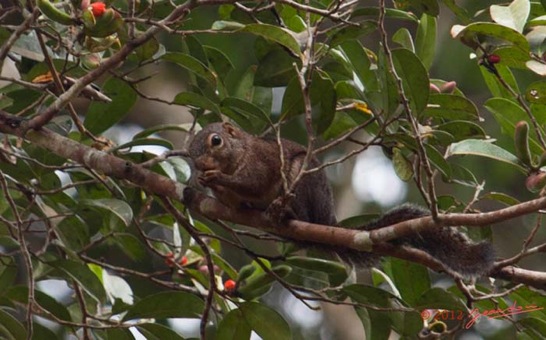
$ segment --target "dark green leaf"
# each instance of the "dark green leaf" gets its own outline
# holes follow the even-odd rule
[[[493,116],[501,128],[501,131],[512,139],[514,137],[516,124],[521,121],[525,121],[529,122],[529,117],[523,108],[514,102],[503,98],[492,98],[484,103],[484,107],[491,112]],[[531,134],[529,140],[529,144],[532,154],[542,154],[542,149],[538,143],[535,136]],[[546,109],[540,114],[534,114],[541,121],[545,118]],[[537,110],[541,108],[537,106]]]
[[[370,91],[376,91],[378,88],[376,73],[372,70],[372,63],[369,55],[363,46],[357,41],[347,41],[340,46],[343,52],[344,52],[352,66],[357,77],[364,86],[364,89]]]
[[[94,134],[98,134],[103,132],[115,124],[121,121],[129,112],[137,100],[137,94],[127,83],[117,78],[111,77],[113,78],[108,79],[104,85],[102,91],[105,95],[112,99],[112,102],[108,103],[104,103],[96,101],[92,102],[87,112],[84,124],[87,129]]]
[[[159,132],[168,131],[177,131],[188,132],[189,126],[182,124],[164,124],[160,125],[155,125],[138,133],[133,136],[133,139],[140,139],[145,138],[151,135]]]
[[[295,38],[295,34],[289,30],[276,26],[265,24],[250,24],[239,30],[239,32],[247,32],[256,35],[260,36],[269,40],[277,43],[287,48],[296,56],[300,54],[300,46],[298,42]]]
[[[521,203],[519,200],[509,195],[503,193],[497,192],[490,192],[480,197],[480,199],[488,199],[497,201],[509,206],[515,205]]]
[[[228,107],[233,110],[237,110],[241,114],[247,116],[252,122],[256,121],[255,125],[263,127],[265,125],[271,122],[269,118],[269,115],[260,108],[252,103],[245,100],[233,97],[228,97],[222,101],[221,105],[224,112],[226,107]]]
[[[431,282],[427,269],[421,265],[411,262],[395,258],[391,258],[391,270],[393,279],[396,286],[400,292],[402,299],[412,305],[414,305],[423,293],[431,288]]]
[[[67,275],[67,277],[76,281],[80,285],[82,289],[100,303],[104,303],[106,300],[106,294],[101,282],[99,279],[85,264],[68,260],[62,260],[60,261],[52,262],[50,265],[60,270]]]
[[[464,139],[485,139],[486,135],[485,131],[477,124],[466,120],[455,120],[438,126],[437,129],[447,132],[452,135],[455,139],[455,141],[460,141]]]
[[[155,323],[148,323],[146,324],[141,324],[136,327],[144,336],[148,340],[183,340],[184,338],[177,333],[171,329],[163,325]]]
[[[377,23],[372,21],[363,21],[357,26],[344,26],[340,29],[336,30],[333,34],[329,45],[332,48],[337,46],[341,44],[346,41],[353,41],[360,37],[371,33],[377,29]]]
[[[106,210],[112,213],[116,216],[127,226],[131,224],[133,216],[133,212],[131,206],[126,202],[121,200],[115,199],[110,199],[104,198],[106,199],[81,200],[81,204],[85,206],[97,208]]]
[[[479,120],[478,110],[473,102],[464,97],[450,94],[430,94],[429,105],[421,114],[425,117],[432,117],[444,120],[470,120],[475,121]]]
[[[328,276],[331,286],[338,286],[345,282],[348,277],[346,267],[339,262],[335,262],[322,259],[296,256],[292,256],[287,258],[285,262],[287,264],[294,267],[298,267],[310,271],[316,271],[328,274]]]
[[[414,306],[417,309],[445,309],[449,310],[456,311],[466,310],[466,307],[462,300],[449,292],[443,289],[439,288],[433,288],[423,293]]]
[[[7,339],[11,340],[15,340],[26,339],[27,333],[25,329],[21,323],[15,318],[10,314],[5,311],[5,310],[0,308],[0,336]]]
[[[392,40],[395,42],[399,44],[403,47],[413,52],[415,52],[415,47],[414,45],[412,36],[410,32],[407,28],[404,27],[400,29],[394,34],[393,33]]]
[[[200,61],[194,57],[187,54],[179,53],[168,53],[162,56],[163,61],[164,60],[175,63],[189,71],[193,74],[208,82],[210,85],[215,86],[217,80],[215,74],[205,65]]]
[[[528,86],[525,92],[525,98],[531,103],[542,104],[546,104],[546,81],[538,81],[534,82]]]
[[[113,239],[115,243],[119,246],[122,251],[135,261],[142,260],[146,257],[146,252],[145,247],[139,239],[135,236],[131,234],[125,233],[117,233]]]
[[[245,319],[243,314],[240,309],[235,309],[226,314],[219,324],[218,329],[216,335],[216,339],[219,340],[246,339],[250,339],[252,329],[248,322]]]
[[[458,26],[451,31],[455,33],[455,38],[461,39],[465,42],[473,42],[480,41],[477,37],[485,36],[490,37],[511,43],[516,47],[529,54],[530,47],[525,37],[520,33],[513,29],[495,23],[477,22],[464,27]]]
[[[211,46],[203,46],[207,56],[208,60],[212,67],[215,71],[220,77],[222,79],[234,68],[233,64],[229,57],[220,50],[215,48]]]
[[[407,11],[391,8],[385,8],[385,16],[388,18],[404,20],[418,22],[418,18],[412,13]],[[377,7],[364,7],[362,8],[358,8],[352,12],[351,17],[353,18],[361,16],[371,16],[375,18],[379,17],[380,9]]]
[[[178,105],[191,106],[211,111],[220,114],[220,110],[216,103],[206,97],[196,93],[192,92],[182,92],[177,94],[173,102]]]
[[[428,102],[430,81],[426,69],[414,53],[406,49],[397,49],[392,51],[396,73],[401,78],[405,94],[409,101],[410,107],[414,110],[413,114],[416,115],[420,114],[426,107]]]
[[[460,156],[467,155],[479,156],[493,159],[512,165],[524,173],[527,171],[519,164],[517,157],[496,145],[484,140],[477,140],[469,139],[451,145],[446,152],[446,157],[450,157],[456,155]]]
[[[152,318],[156,319],[171,318],[196,318],[203,312],[204,304],[202,300],[195,295],[184,292],[177,292],[171,291],[169,292],[163,292],[148,296],[139,301],[131,308],[129,310],[123,319],[124,321],[142,318]]]
[[[273,87],[286,86],[291,79],[296,75],[295,70],[294,63],[299,63],[285,51],[281,49],[274,49],[265,56],[265,57],[261,59],[256,70],[256,74],[254,80],[254,85],[268,87]]]
[[[423,13],[419,23],[415,41],[415,53],[420,59],[427,70],[430,68],[434,60],[436,44],[436,18]]]
[[[252,330],[254,330],[263,340],[275,340],[292,339],[292,336],[290,328],[288,324],[277,312],[263,304],[252,302],[247,302],[240,306],[239,311]]]
[[[171,150],[174,148],[171,142],[165,139],[155,138],[144,138],[142,139],[133,139],[132,141],[119,145],[115,147],[110,150],[111,152],[120,150],[129,149],[133,147],[144,146],[144,147],[149,146],[158,146],[163,147],[169,150]]]
[[[38,290],[34,290],[34,295],[35,301],[43,308],[56,317],[62,320],[67,321],[73,321],[66,307],[57,301],[52,297]],[[11,288],[7,291],[6,296],[10,299],[18,302],[22,304],[28,304],[28,288],[23,286],[16,286]]]

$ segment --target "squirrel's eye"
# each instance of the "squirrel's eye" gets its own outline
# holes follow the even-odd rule
[[[222,140],[221,136],[217,134],[212,134],[210,138],[210,142],[211,146],[220,146],[222,144]]]

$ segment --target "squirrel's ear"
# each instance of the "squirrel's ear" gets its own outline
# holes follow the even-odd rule
[[[225,121],[222,125],[224,129],[227,133],[233,137],[240,137],[242,132],[230,123],[226,122]]]

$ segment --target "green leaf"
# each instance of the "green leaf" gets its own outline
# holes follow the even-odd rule
[[[137,57],[140,61],[145,61],[152,58],[160,49],[160,45],[156,37],[153,37],[150,39],[142,45],[138,47],[135,51],[135,53]]]
[[[395,172],[400,179],[406,182],[410,180],[413,176],[413,167],[411,163],[404,156],[399,148],[394,148],[393,151],[392,161]]]
[[[210,46],[203,46],[210,64],[218,75],[219,75],[221,79],[224,79],[227,74],[234,68],[233,63],[225,53],[218,49],[214,47]]]
[[[519,200],[513,197],[503,193],[497,192],[490,192],[480,197],[480,200],[485,199],[496,200],[494,201],[500,202],[508,206],[516,205],[517,204],[521,203]]]
[[[263,304],[252,302],[243,303],[238,310],[241,316],[250,327],[253,330],[264,340],[275,340],[292,339],[292,336],[290,328],[288,324],[277,312]]]
[[[529,118],[526,112],[519,105],[512,101],[501,98],[492,98],[484,103],[484,107],[489,111],[490,111],[501,128],[502,133],[512,138],[514,137],[516,124],[521,121],[527,121],[529,124]],[[542,149],[538,143],[534,135],[530,135],[529,144],[531,150],[533,154],[542,154]],[[539,123],[543,124],[543,119],[546,118],[546,109],[540,114],[533,114],[538,119]],[[540,110],[539,105],[536,110]]]
[[[431,289],[423,293],[416,303],[415,302],[414,308],[419,309],[445,309],[453,311],[467,311],[465,304],[457,297],[448,291],[440,288],[431,288]]]
[[[492,5],[490,9],[491,18],[497,23],[502,25],[513,29],[521,33],[524,28],[530,12],[530,4],[529,0],[513,0],[508,6]]]
[[[456,142],[466,139],[486,139],[486,134],[482,127],[475,123],[465,120],[454,120],[440,125],[435,128],[446,132],[450,134],[454,137]]]
[[[135,261],[142,260],[146,257],[147,254],[145,246],[142,243],[137,237],[131,234],[125,233],[117,233],[113,239],[114,241],[125,254]]]
[[[67,275],[71,279],[75,280],[80,285],[83,290],[100,303],[104,303],[106,300],[106,293],[99,279],[85,264],[78,262],[67,260],[62,260],[49,263],[51,266],[58,269]]]
[[[140,139],[145,138],[151,135],[159,132],[168,131],[175,131],[188,132],[189,128],[189,126],[185,124],[163,124],[159,125],[155,125],[142,131],[138,133],[133,136],[133,139]]]
[[[172,340],[183,340],[184,338],[177,333],[171,329],[163,325],[155,323],[149,323],[145,324],[141,324],[135,327],[143,334],[146,340],[163,340],[167,339]]]
[[[409,0],[409,2],[413,8],[428,14],[432,16],[438,16],[439,14],[439,8],[438,1],[434,0]]]
[[[376,74],[372,69],[372,62],[370,61],[370,57],[363,46],[357,41],[348,41],[343,43],[340,47],[346,56],[352,66],[357,77],[364,86],[364,89],[370,91],[374,91],[378,89],[377,78]]]
[[[273,49],[262,58],[261,58],[256,70],[254,81],[254,86],[275,87],[286,86],[291,79],[296,75],[295,70],[294,63],[300,64],[298,60],[288,54],[285,50],[279,49]]]
[[[518,324],[524,326],[523,331],[527,334],[532,338],[539,339],[543,337],[546,332],[546,322],[542,319],[535,317],[526,317],[518,321]]]
[[[402,79],[403,89],[408,99],[414,115],[418,115],[426,108],[430,92],[429,87],[430,81],[426,70],[424,66],[414,53],[406,49],[397,49],[392,51],[396,73]]]
[[[511,100],[515,100],[511,92],[504,87],[499,81],[495,75],[494,75],[484,67],[481,67],[480,70],[485,81],[493,97],[500,97]],[[509,68],[503,65],[497,64],[496,68],[499,75],[510,87],[514,92],[518,93],[519,91],[516,79]]]
[[[196,296],[192,294],[184,292],[179,292],[170,291],[166,292],[163,292],[148,296],[137,302],[133,307],[129,309],[126,315],[124,316],[123,321],[144,318],[164,319],[165,318],[196,318],[203,312],[204,304],[202,300]]]
[[[226,314],[219,324],[216,334],[216,339],[219,340],[246,339],[250,339],[251,334],[252,330],[250,325],[245,319],[240,309],[235,309]]]
[[[239,286],[237,291],[243,299],[248,300],[252,300],[257,298],[268,292],[272,284],[276,281],[276,277],[265,271],[260,267],[259,269],[254,271],[252,275],[248,276],[244,282],[239,282]],[[270,269],[279,277],[284,278],[292,272],[292,268],[286,265],[279,265]]]
[[[106,334],[108,339],[125,340],[135,340],[135,339],[130,330],[126,328],[111,328],[106,330]]]
[[[182,53],[176,53],[168,53],[162,56],[161,58],[166,61],[173,62],[189,71],[193,74],[204,80],[209,83],[213,87],[215,87],[217,79],[216,75],[205,65],[200,61],[190,55]]]
[[[104,198],[105,199],[82,200],[81,203],[84,206],[93,207],[106,210],[113,213],[116,216],[127,226],[131,224],[133,216],[133,212],[131,206],[126,202],[121,200]]]
[[[295,34],[289,30],[276,26],[265,24],[250,24],[239,30],[239,32],[247,32],[256,35],[260,36],[266,39],[277,43],[287,48],[291,51],[293,55],[298,56],[300,55],[300,46],[298,42],[295,38]]]
[[[321,133],[326,130],[334,118],[336,101],[336,95],[333,82],[324,72],[313,72],[310,89],[311,104],[313,107],[313,119],[318,115],[318,119],[314,119],[314,123],[318,126],[318,132]],[[302,91],[298,79],[294,78],[289,84],[285,92],[282,103],[282,109],[281,121],[304,113],[304,105]]]
[[[431,283],[428,271],[426,268],[421,265],[411,262],[395,258],[391,258],[391,267],[392,277],[396,287],[397,287],[404,301],[408,302],[411,305],[415,304],[422,294],[431,288]]]
[[[271,123],[271,121],[268,114],[259,107],[252,103],[245,100],[233,97],[228,97],[223,100],[221,104],[222,109],[224,112],[227,107],[233,110],[237,110],[239,113],[244,115],[250,119],[250,121],[255,122],[254,125],[261,127],[265,126],[267,124]]]
[[[414,45],[412,36],[410,32],[407,28],[404,27],[400,29],[394,34],[393,33],[392,40],[395,42],[399,44],[403,47],[413,52],[415,52],[415,47]]]
[[[85,118],[84,126],[93,134],[100,134],[115,124],[121,121],[129,112],[137,100],[137,93],[124,81],[120,79],[112,77],[105,82],[102,91],[105,95],[112,99],[112,102],[108,103],[93,101],[90,105]]]
[[[392,8],[385,8],[385,16],[392,19],[405,20],[416,22],[418,22],[418,18],[411,12],[406,11]],[[354,10],[351,14],[351,18],[355,18],[361,16],[371,16],[375,18],[379,17],[380,11],[380,7],[364,7],[362,8],[358,8]]]
[[[291,256],[286,259],[285,263],[290,266],[297,267],[304,269],[308,271],[316,271],[327,274],[330,282],[330,286],[338,286],[347,280],[348,276],[345,266],[338,262],[330,261],[322,259],[306,257],[296,256]]]
[[[455,33],[455,38],[460,39],[474,48],[476,47],[476,43],[482,41],[482,36],[490,37],[511,43],[511,44],[528,54],[530,49],[529,44],[524,36],[516,30],[494,23],[479,22],[468,25],[467,27],[457,26],[451,31]],[[499,45],[498,43],[494,45]]]
[[[525,92],[525,98],[531,103],[542,104],[546,104],[546,81],[541,80],[532,83],[528,86]]]
[[[41,291],[35,289],[34,294],[35,301],[43,308],[56,317],[62,320],[67,321],[72,321],[70,314],[65,306],[58,302],[52,297]],[[28,304],[28,288],[24,286],[16,286],[11,288],[6,292],[6,296],[10,299],[18,302],[22,304]]]
[[[359,37],[370,34],[377,29],[377,23],[373,21],[363,21],[357,26],[344,26],[340,29],[334,31],[329,44],[330,48],[336,47],[346,41],[351,41],[358,40]]]
[[[428,117],[439,118],[443,120],[467,120],[478,121],[479,119],[478,110],[474,103],[466,98],[461,96],[449,94],[431,94],[429,100],[428,106],[422,113],[423,117]]]
[[[415,53],[420,59],[427,70],[429,70],[434,60],[436,44],[436,18],[423,13],[419,23],[415,40]]]
[[[174,97],[173,103],[179,105],[190,106],[207,110],[211,111],[218,114],[221,112],[217,104],[208,98],[199,94],[192,92],[181,92]]]
[[[84,221],[83,221],[77,216],[68,216],[61,221],[55,228],[57,234],[64,247],[76,252],[80,250],[87,245],[90,241],[90,237],[88,228]]]
[[[21,323],[15,318],[10,314],[0,308],[0,336],[7,339],[12,340],[26,339],[27,333],[25,329]]]
[[[469,139],[450,145],[446,153],[446,157],[450,157],[456,155],[461,156],[470,155],[489,158],[503,162],[512,165],[524,173],[527,171],[519,164],[517,157],[505,150],[485,140],[477,140]]]
[[[392,299],[398,300],[396,296],[384,290],[374,287],[366,285],[358,284],[352,284],[354,285],[349,285],[343,288],[343,292],[345,293],[355,301],[365,304],[372,304],[381,307],[389,307],[390,305],[389,301]]]
[[[17,276],[17,267],[13,261],[12,257],[6,257],[0,266],[0,292],[3,292],[11,286],[13,285]]]

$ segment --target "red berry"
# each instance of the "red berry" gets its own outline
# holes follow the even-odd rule
[[[164,261],[167,266],[172,267],[174,266],[174,254],[171,252],[170,252],[165,255]]]
[[[187,264],[188,260],[186,256],[182,256],[182,257],[179,262],[179,264],[183,266]]]
[[[236,282],[233,280],[229,279],[224,282],[224,288],[226,292],[231,293],[235,291],[236,286]]]
[[[103,15],[106,10],[106,4],[102,2],[95,2],[90,5],[90,8],[94,16],[95,17],[99,17]]]
[[[487,59],[490,64],[496,64],[500,62],[501,60],[500,56],[499,56],[495,54],[492,54],[487,56]]]

